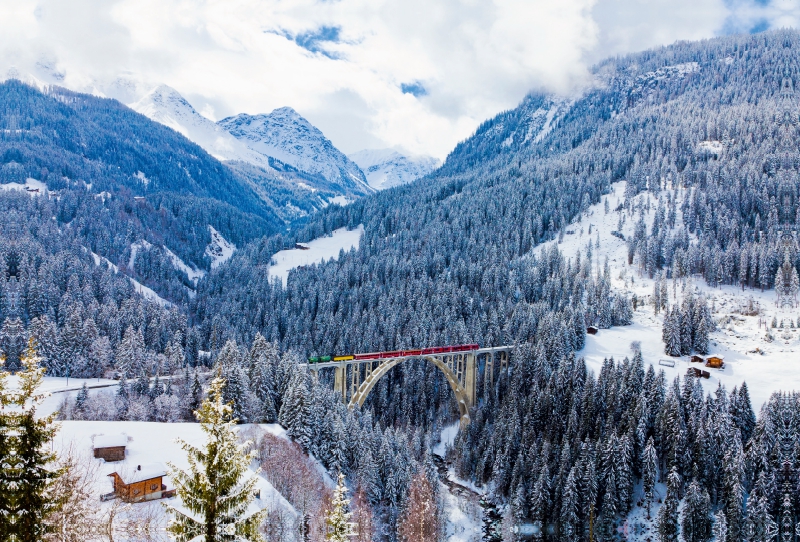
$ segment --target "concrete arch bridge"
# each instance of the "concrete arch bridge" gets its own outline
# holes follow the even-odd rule
[[[357,405],[361,407],[376,383],[395,366],[412,359],[423,359],[435,365],[444,375],[455,396],[460,414],[460,424],[462,428],[469,424],[470,418],[469,411],[476,401],[479,360],[484,362],[485,377],[490,384],[494,384],[495,374],[507,369],[510,353],[514,346],[504,346],[479,348],[477,344],[464,345],[360,354],[340,356],[309,357],[308,368],[317,375],[321,369],[335,369],[334,388],[351,409]]]

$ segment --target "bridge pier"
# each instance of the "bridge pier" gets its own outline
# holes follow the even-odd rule
[[[334,389],[349,407],[362,406],[368,395],[379,379],[395,366],[409,359],[424,359],[434,364],[444,375],[454,394],[459,407],[461,428],[466,427],[470,420],[469,410],[477,403],[478,360],[480,355],[486,355],[486,379],[493,384],[494,378],[495,355],[497,355],[501,371],[508,366],[509,353],[512,347],[502,346],[474,350],[448,353],[417,355],[400,355],[396,357],[361,360],[348,359],[343,361],[309,364],[309,368],[317,378],[319,369],[330,368],[335,369],[334,380]],[[363,379],[361,365],[365,364]],[[349,376],[347,367],[351,367]]]
[[[343,402],[346,402],[347,398],[346,393],[346,372],[347,364],[341,364],[335,368],[334,385],[334,390],[341,395]]]

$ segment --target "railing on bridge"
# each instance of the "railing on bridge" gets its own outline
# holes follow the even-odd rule
[[[316,374],[319,370],[331,368],[335,369],[334,388],[351,409],[357,405],[361,407],[370,392],[379,379],[395,366],[410,359],[426,359],[438,367],[444,374],[456,397],[461,415],[462,427],[469,423],[469,410],[475,404],[478,372],[478,361],[482,356],[485,361],[484,370],[484,377],[493,386],[497,365],[500,373],[507,368],[512,346],[502,346],[481,348],[476,344],[462,345],[344,355],[340,356],[326,356],[309,358],[308,368]]]

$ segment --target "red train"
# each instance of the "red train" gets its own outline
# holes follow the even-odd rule
[[[316,356],[308,358],[309,363],[315,363],[333,361],[366,360],[379,360],[400,357],[465,352],[471,351],[479,349],[479,344],[465,344],[451,346],[431,347],[420,349],[414,349],[354,354],[344,355]]]

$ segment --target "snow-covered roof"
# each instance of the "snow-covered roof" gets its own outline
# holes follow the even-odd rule
[[[139,465],[136,470],[134,470],[132,474],[126,477],[118,473],[117,473],[126,484],[130,484],[143,481],[166,476],[166,469],[162,463],[150,463],[152,464]],[[112,472],[109,476],[113,474]]]
[[[126,435],[99,435],[94,438],[93,445],[94,449],[116,447],[123,447],[127,445],[128,440]]]
[[[724,359],[724,355],[718,354],[710,354],[706,356],[706,359],[713,358],[715,358]]]

